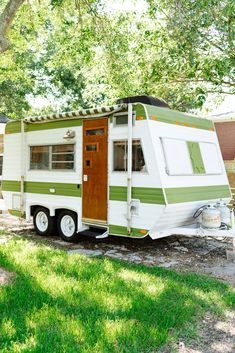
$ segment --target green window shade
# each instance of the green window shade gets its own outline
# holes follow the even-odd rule
[[[203,174],[205,173],[205,169],[199,145],[199,143],[195,142],[187,141],[187,144],[189,152],[192,165],[194,174]]]

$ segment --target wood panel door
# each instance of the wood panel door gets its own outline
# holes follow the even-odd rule
[[[108,168],[108,118],[103,118],[101,119],[83,121],[83,196],[82,200],[83,208],[83,219],[101,221],[107,221],[107,208]]]

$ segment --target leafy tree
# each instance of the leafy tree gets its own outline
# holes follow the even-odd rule
[[[162,31],[163,35],[165,56],[169,59],[162,64],[161,60],[155,60],[152,66],[154,71],[159,73],[156,77],[156,82],[161,84],[170,85],[175,88],[187,85],[193,90],[193,95],[197,97],[199,105],[203,104],[207,93],[235,94],[235,53],[234,49],[235,39],[235,2],[231,0],[175,0],[171,1],[161,0],[149,0],[149,14],[154,21],[158,21],[159,15],[162,20]],[[153,31],[147,34],[150,45],[158,46],[159,40],[159,31]]]
[[[52,101],[50,106],[37,110],[36,113],[51,112],[61,110],[70,110],[97,105],[114,103],[116,98],[136,94],[147,94],[161,97],[167,101],[172,108],[188,111],[202,106],[210,92],[219,94],[224,93],[233,94],[235,85],[234,70],[234,2],[230,0],[174,0],[170,2],[163,0],[148,0],[149,6],[148,11],[140,16],[133,13],[119,13],[111,14],[106,11],[99,0],[59,0],[33,0],[30,4],[24,3],[17,12],[17,21],[12,22],[8,37],[11,45],[7,51],[0,55],[0,110],[13,117],[34,113],[28,102],[28,97],[45,97]]]

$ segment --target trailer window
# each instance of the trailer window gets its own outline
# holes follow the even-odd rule
[[[62,145],[40,146],[30,146],[30,169],[43,170],[61,170],[74,169],[74,144],[66,144]]]
[[[104,134],[104,128],[100,128],[96,129],[88,129],[86,130],[86,134],[87,136],[102,135]]]
[[[127,114],[123,115],[122,115],[118,114],[120,115],[114,116],[114,126],[125,125],[129,124],[128,123],[128,116]]]
[[[164,138],[163,137],[162,142],[163,147],[167,173],[170,175],[188,175],[193,174],[193,170],[190,156],[187,144],[187,142],[183,140],[174,139],[170,138]]]
[[[30,169],[34,169],[41,170],[49,169],[49,146],[32,146],[30,149]]]
[[[116,171],[127,171],[127,163],[128,149],[127,140],[122,140],[120,141],[114,141],[113,148],[113,170]],[[145,162],[142,147],[140,141],[141,140],[133,140],[132,145],[132,171],[139,171],[141,172],[146,171]]]
[[[172,175],[194,175],[217,174],[222,174],[222,169],[220,159],[217,147],[214,143],[191,141],[187,141],[178,139],[170,138],[161,138],[164,154],[167,174]]]
[[[205,170],[207,174],[221,174],[222,172],[222,168],[219,156],[218,150],[216,145],[212,143],[206,143],[202,142],[204,143],[199,143],[203,161],[204,162]]]
[[[52,154],[51,159],[51,169],[74,169],[74,145],[72,144],[66,144],[64,145],[53,145],[51,149]]]

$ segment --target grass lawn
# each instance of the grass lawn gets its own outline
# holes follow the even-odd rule
[[[147,267],[104,258],[89,258],[77,255],[70,255],[60,250],[53,249],[42,243],[38,244],[21,238],[14,238],[8,244],[0,246],[0,266],[16,273],[15,280],[7,286],[0,287],[0,353],[32,352],[51,353],[138,353],[157,352],[162,345],[181,336],[186,337],[192,337],[195,333],[196,323],[206,311],[221,314],[227,309],[235,308],[235,292],[227,285],[207,277],[193,274],[183,274],[157,267]]]

